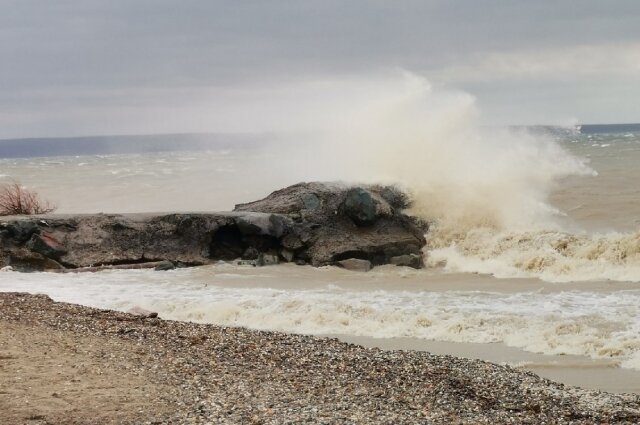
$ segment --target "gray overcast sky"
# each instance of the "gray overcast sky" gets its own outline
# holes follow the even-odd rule
[[[527,1],[487,0],[434,1],[337,1],[89,0],[0,0],[0,137],[64,136],[94,134],[240,130],[245,122],[247,131],[270,130],[267,119],[253,119],[267,109],[276,110],[289,95],[288,106],[308,95],[301,87],[329,81],[356,79],[400,69],[426,77],[435,88],[464,91],[474,96],[483,119],[490,124],[519,124],[593,122],[640,122],[640,0]]]

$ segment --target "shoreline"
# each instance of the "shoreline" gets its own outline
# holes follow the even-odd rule
[[[575,386],[585,389],[622,394],[627,393],[640,394],[640,371],[632,369],[621,368],[618,361],[610,359],[594,359],[579,355],[550,355],[525,351],[518,348],[508,346],[503,343],[485,343],[434,341],[407,337],[377,338],[338,334],[321,335],[336,338],[342,341],[367,347],[375,347],[384,350],[412,350],[429,352],[433,354],[448,355],[474,360],[481,360],[499,364],[506,364],[519,370],[532,372],[542,377],[571,386]]]
[[[415,351],[387,351],[350,344],[333,339],[164,320],[55,302],[45,296],[20,293],[1,293],[0,299],[0,388],[0,407],[8,424],[87,423],[216,423],[426,423],[637,423],[640,419],[640,396],[611,394],[565,386],[517,369],[481,361]]]
[[[583,286],[578,284],[552,284],[530,279],[497,279],[489,276],[440,273],[430,269],[416,270],[391,266],[381,266],[367,273],[358,273],[334,267],[315,268],[286,264],[258,268],[221,263],[214,265],[177,270],[166,273],[149,271],[107,272],[79,275],[0,273],[0,291],[42,293],[57,301],[125,312],[135,306],[156,312],[165,319],[332,337],[348,342],[390,350],[415,350],[478,359],[532,371],[546,378],[570,385],[616,393],[640,393],[640,370],[623,367],[630,356],[624,355],[601,357],[581,353],[580,339],[561,348],[567,354],[543,350],[561,341],[555,335],[558,324],[575,324],[571,337],[578,336],[593,323],[581,319],[582,307],[599,294],[625,294],[630,285],[595,282]],[[547,303],[542,317],[509,314],[510,305],[503,300],[512,298],[532,312],[540,302]],[[482,312],[485,307],[496,317],[506,317],[504,321],[473,328],[484,316],[464,318],[468,308]],[[461,338],[450,323],[472,326]],[[559,307],[568,313],[563,319],[547,320]],[[418,321],[423,316],[433,321],[431,328],[421,328]],[[623,348],[623,341],[602,338],[604,343]],[[487,335],[493,331],[502,342],[487,342]],[[540,346],[523,347],[518,342],[535,341]],[[509,340],[510,335],[520,335],[520,339]],[[363,306],[374,306],[368,310],[359,310]],[[576,295],[560,296],[567,291]],[[577,320],[570,320],[575,311]],[[602,308],[612,308],[610,302]]]

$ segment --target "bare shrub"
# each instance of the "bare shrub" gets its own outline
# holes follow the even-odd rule
[[[0,187],[0,216],[15,215],[26,215],[43,214],[51,212],[55,210],[56,206],[45,200],[41,200],[37,193],[24,187],[19,183],[15,181]]]

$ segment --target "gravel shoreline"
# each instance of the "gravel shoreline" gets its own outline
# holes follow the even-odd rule
[[[215,423],[234,424],[339,423],[424,424],[563,424],[640,423],[640,395],[618,395],[566,386],[541,378],[532,373],[486,362],[412,351],[386,351],[349,344],[331,339],[163,320],[51,301],[47,296],[0,292],[0,422],[10,424],[148,423],[152,424]]]

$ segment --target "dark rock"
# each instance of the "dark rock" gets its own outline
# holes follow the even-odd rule
[[[320,200],[315,194],[311,193],[306,193],[301,196],[304,208],[309,210],[313,210],[317,209],[320,205],[321,201]]]
[[[40,229],[37,223],[33,221],[21,220],[14,220],[7,223],[4,223],[2,227],[4,232],[8,237],[12,238],[19,243],[23,243],[27,241],[35,234],[39,233]]]
[[[242,256],[243,259],[248,260],[254,260],[258,258],[260,254],[260,252],[254,247],[248,247],[245,251]]]
[[[348,270],[355,271],[364,272],[368,272],[372,267],[371,261],[354,258],[343,260],[337,262],[337,265]]]
[[[123,222],[117,221],[111,224],[112,229],[117,231],[120,230],[131,230],[132,228],[125,223]]]
[[[8,257],[6,260],[5,264],[17,271],[25,272],[29,272],[51,270],[62,270],[66,268],[56,261],[23,247],[24,248],[18,248],[7,253]]]
[[[287,249],[283,249],[281,252],[281,255],[284,260],[288,262],[292,262],[295,256],[295,253]]]
[[[424,237],[425,229],[418,227],[411,217],[403,214],[400,208],[409,207],[408,198],[402,196],[397,188],[383,186],[361,187],[353,189],[341,185],[321,183],[301,183],[275,192],[261,200],[236,206],[236,211],[254,211],[280,214],[290,217],[302,217],[299,221],[292,220],[280,242],[283,247],[296,253],[297,258],[301,258],[316,266],[331,264],[344,259],[353,258],[367,259],[374,264],[388,264],[390,257],[408,254],[421,255],[421,248],[426,242]],[[346,214],[349,209],[344,207],[348,192],[353,193],[352,198],[365,199],[368,211],[365,216],[376,216],[372,225],[359,227],[355,225],[353,219]],[[304,199],[311,194],[320,200],[319,205],[313,210],[306,210]],[[395,208],[384,199],[383,194],[394,202]]]
[[[209,255],[212,258],[226,260],[233,260],[240,257],[246,252],[249,247],[243,241],[244,237],[243,233],[240,229],[240,226],[233,224],[230,224],[221,226],[213,232],[210,248]],[[245,232],[250,228],[243,224]]]
[[[279,263],[279,259],[277,255],[261,254],[258,258],[255,263],[258,266],[263,266],[274,265]]]
[[[399,266],[411,267],[417,269],[424,267],[423,258],[421,255],[411,254],[396,256],[390,258],[390,263]]]
[[[127,313],[144,318],[155,318],[159,317],[157,312],[153,312],[142,308],[138,306],[133,307],[127,311]]]
[[[157,271],[165,271],[172,270],[176,268],[176,266],[173,262],[165,260],[163,261],[162,261],[156,265],[154,269]]]
[[[287,233],[291,226],[290,220],[285,217],[280,215],[273,214],[269,216],[269,225],[266,234],[267,234],[276,238],[280,238]]]
[[[263,228],[259,225],[253,220],[243,217],[238,217],[235,221],[235,226],[242,235],[258,235],[263,233]]]
[[[138,214],[120,215],[97,214],[93,215],[26,217],[0,224],[0,267],[12,266],[19,270],[42,270],[46,268],[82,268],[116,266],[158,261],[162,259],[178,264],[192,266],[239,259],[254,260],[256,264],[276,264],[280,255],[283,260],[317,266],[334,264],[352,258],[369,261],[373,265],[390,263],[391,258],[413,254],[419,256],[425,243],[424,231],[414,219],[401,213],[408,203],[395,188],[376,186],[348,187],[343,185],[322,183],[302,183],[274,192],[262,200],[236,206],[235,212],[203,214],[171,214],[155,216]]]
[[[347,192],[342,206],[342,212],[350,218],[359,226],[369,226],[375,223],[377,217],[375,204],[371,193],[359,187],[347,190]]]
[[[271,265],[278,264],[279,262],[279,257],[276,255],[272,255],[264,254],[262,258],[265,265]]]
[[[46,257],[54,259],[58,259],[67,252],[62,245],[55,239],[51,236],[45,233],[41,234],[33,234],[26,244],[25,247]]]

